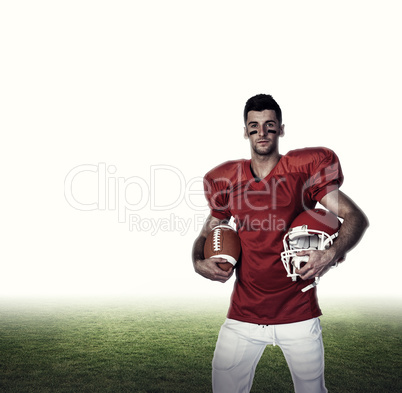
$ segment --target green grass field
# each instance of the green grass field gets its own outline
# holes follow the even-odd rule
[[[200,304],[195,298],[184,301],[134,300],[114,300],[103,301],[78,301],[2,302],[0,309],[0,391],[17,393],[34,392],[145,392],[205,393],[210,391],[211,360],[218,332],[226,313],[226,302]],[[325,315],[321,318],[326,355],[326,382],[329,392],[402,392],[401,374],[401,345],[402,317],[401,304],[389,304],[334,300],[320,303]],[[269,392],[284,393],[293,391],[290,375],[279,347],[267,347],[258,366],[252,392]]]

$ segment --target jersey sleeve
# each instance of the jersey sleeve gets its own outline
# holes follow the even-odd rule
[[[339,188],[343,182],[343,174],[339,160],[336,154],[331,150],[323,148],[318,154],[311,167],[311,176],[307,183],[307,191],[311,199],[318,202],[327,194]]]
[[[227,179],[223,178],[215,178],[207,174],[204,178],[204,191],[210,210],[212,216],[221,220],[230,219],[231,215],[229,205],[230,191]]]

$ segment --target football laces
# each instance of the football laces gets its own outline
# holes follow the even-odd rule
[[[215,229],[213,237],[213,246],[214,252],[220,251],[221,247],[221,230],[222,229],[218,228],[216,229]]]

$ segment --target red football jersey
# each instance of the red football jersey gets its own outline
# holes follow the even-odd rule
[[[213,216],[219,219],[234,218],[241,241],[242,253],[241,259],[236,266],[236,279],[227,318],[258,324],[276,324],[297,322],[321,315],[315,288],[303,293],[301,289],[314,280],[304,281],[299,279],[295,282],[288,277],[281,261],[280,253],[284,250],[282,240],[293,220],[304,210],[313,208],[326,194],[336,189],[342,184],[343,176],[338,158],[334,152],[325,148],[308,148],[291,151],[281,157],[278,163],[265,179],[255,179],[251,170],[251,160],[229,161],[213,169],[205,175],[204,182],[205,194]]]

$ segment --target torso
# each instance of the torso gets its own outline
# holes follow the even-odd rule
[[[296,322],[321,315],[314,289],[304,293],[300,290],[310,282],[294,282],[288,278],[279,255],[283,249],[282,240],[292,221],[304,210],[313,208],[319,199],[333,187],[337,188],[342,180],[342,174],[336,157],[331,151],[324,149],[304,149],[291,152],[282,157],[265,178],[257,182],[252,172],[250,160],[239,160],[226,163],[214,169],[206,175],[206,180],[210,182],[210,202],[215,200],[217,209],[212,209],[212,214],[219,218],[234,216],[242,247],[242,257],[236,268],[237,278],[228,317],[253,323],[271,324]]]

